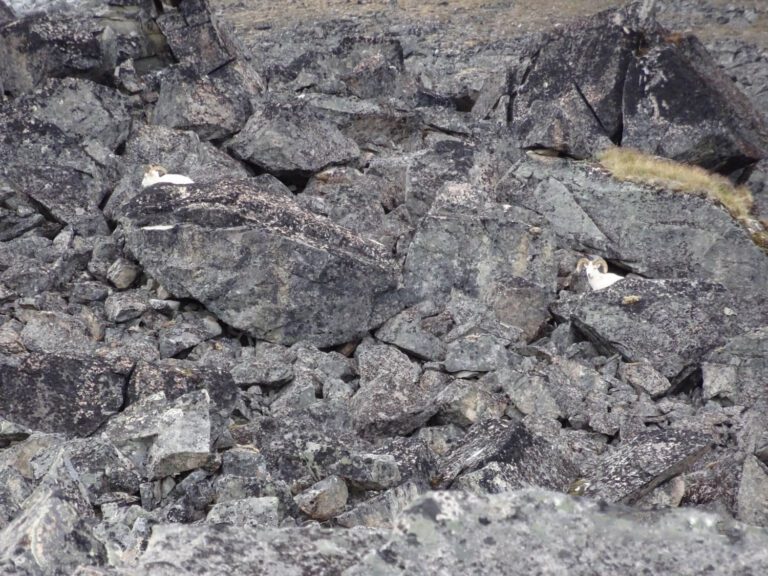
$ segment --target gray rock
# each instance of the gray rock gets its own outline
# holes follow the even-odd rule
[[[710,449],[711,440],[703,435],[685,430],[669,430],[652,431],[639,434],[602,458],[595,469],[590,472],[579,494],[612,502],[631,503],[643,497],[664,482],[684,472]]]
[[[60,432],[80,436],[90,435],[121,409],[124,400],[123,391],[127,374],[131,367],[130,363],[115,364],[95,357],[77,357],[47,353],[35,354],[20,357],[14,364],[0,363],[0,379],[3,383],[0,398],[0,415],[16,423],[46,432]]]
[[[163,391],[145,397],[131,405],[120,414],[109,421],[104,432],[114,445],[128,457],[144,478],[154,479],[173,475],[203,466],[210,459],[211,434],[210,401],[207,389],[186,393],[170,402]]]
[[[760,299],[768,272],[768,260],[742,227],[726,211],[709,200],[694,195],[617,182],[599,171],[570,162],[557,160],[554,164],[527,162],[519,164],[499,186],[500,201],[518,204],[544,215],[558,237],[560,243],[576,250],[600,254],[622,268],[649,278],[666,278],[695,279],[721,283],[736,294]]]
[[[443,360],[445,356],[445,346],[438,337],[432,334],[423,327],[422,319],[433,314],[433,306],[428,302],[405,310],[389,319],[374,333],[377,339],[388,344],[392,344],[409,353],[425,360]]]
[[[359,561],[371,550],[384,543],[385,534],[369,530],[338,530],[324,529],[314,526],[302,529],[288,529],[201,525],[187,526],[165,524],[154,527],[146,550],[134,570],[144,573],[151,572],[156,566],[162,566],[163,570],[199,572],[219,576],[246,574],[255,570],[269,574],[296,573],[340,574]],[[220,556],[220,543],[226,540],[228,552]]]
[[[766,156],[768,126],[746,97],[717,65],[698,39],[690,35],[680,37],[677,41],[656,44],[629,65],[624,86],[623,118],[624,122],[622,145],[636,148],[684,162],[697,164],[713,170],[728,172],[747,166]],[[679,92],[693,81],[700,87],[695,94]],[[656,109],[654,103],[664,101],[666,106]],[[702,121],[691,122],[694,117]]]
[[[189,312],[180,314],[159,330],[158,335],[158,344],[161,357],[172,357],[205,341],[216,337],[222,334],[222,329],[216,319],[207,314],[197,314]]]
[[[500,321],[521,328],[529,339],[537,332],[547,317],[546,306],[554,296],[556,268],[553,237],[540,229],[534,230],[520,218],[531,218],[525,211],[499,205],[487,205],[476,213],[433,211],[424,218],[416,232],[404,266],[404,283],[415,299],[447,300],[454,289],[479,300],[495,311]]]
[[[87,354],[94,349],[95,343],[85,321],[81,318],[65,314],[53,312],[25,311],[22,317],[25,321],[25,325],[20,335],[25,348],[30,352],[36,352],[52,354],[77,355]]]
[[[104,208],[104,213],[108,217],[117,219],[122,213],[123,206],[142,190],[141,184],[145,165],[159,164],[165,167],[169,173],[178,173],[186,175],[196,182],[215,182],[223,178],[246,178],[248,173],[241,164],[207,142],[203,142],[195,132],[177,130],[162,126],[138,125],[133,131],[126,143],[125,153],[123,157],[123,172]]]
[[[245,89],[242,80],[230,65],[210,75],[199,76],[193,66],[183,65],[167,71],[161,78],[159,96],[152,113],[153,123],[181,130],[195,131],[202,140],[227,139],[243,127],[252,111],[249,95]]]
[[[141,272],[141,268],[129,261],[123,258],[118,258],[109,267],[106,274],[106,278],[119,290],[125,290],[131,286]]]
[[[660,397],[669,392],[672,386],[668,379],[657,372],[650,363],[641,361],[633,363],[622,363],[619,370],[622,379],[636,388],[640,388],[649,394],[654,398]]]
[[[277,498],[268,496],[259,498],[250,498],[218,503],[213,506],[206,517],[206,522],[213,524],[229,524],[242,527],[277,527],[279,521],[278,508],[279,502]]]
[[[295,354],[291,349],[266,342],[257,342],[255,346],[243,348],[241,352],[239,361],[231,370],[232,377],[238,385],[256,384],[266,386],[278,386],[291,380],[294,376],[293,363],[295,359]]]
[[[481,334],[468,334],[450,342],[446,345],[445,367],[446,371],[454,373],[463,371],[486,372],[500,368],[506,362],[506,347],[511,343],[493,335],[480,333]]]
[[[345,509],[348,496],[348,490],[344,480],[336,476],[329,476],[294,497],[298,506],[306,515],[315,520],[324,521],[335,517]]]
[[[149,298],[147,293],[143,290],[131,290],[113,294],[106,299],[104,306],[104,310],[106,319],[112,322],[119,323],[124,322],[138,318],[149,309]]]
[[[336,523],[346,528],[351,528],[355,526],[362,526],[372,528],[389,528],[395,525],[403,510],[412,504],[419,496],[425,492],[425,488],[418,482],[409,481],[381,493],[357,505],[352,509],[339,515],[335,519]]]
[[[479,565],[484,574],[505,576],[564,571],[576,575],[645,571],[650,574],[672,572],[686,576],[698,574],[712,566],[727,575],[764,570],[768,563],[765,549],[765,532],[716,516],[688,510],[657,514],[647,519],[630,514],[624,509],[533,489],[480,497],[454,491],[428,493],[408,508],[399,521],[392,540],[347,573],[354,576],[373,573],[391,575],[404,573],[418,575],[473,572]],[[536,550],[535,554],[519,555],[518,550]],[[726,532],[716,527],[721,520],[727,523]],[[592,552],[587,557],[581,552],[587,549]]]
[[[477,381],[460,379],[453,380],[443,389],[435,400],[439,407],[437,416],[441,422],[454,424],[463,428],[467,428],[481,420],[502,418],[508,405],[508,399],[502,394],[493,393],[488,387]]]
[[[194,297],[230,326],[248,331],[258,338],[288,345],[302,338],[317,345],[326,346],[347,342],[379,323],[378,316],[385,308],[390,314],[398,311],[398,302],[386,302],[387,293],[395,287],[396,273],[390,260],[378,246],[301,209],[288,198],[271,194],[260,186],[243,181],[225,181],[213,186],[156,186],[135,197],[127,208],[122,221],[125,227],[127,244],[146,270],[178,297]],[[204,251],[189,252],[190,243],[207,247]]]
[[[741,474],[741,479],[737,499],[738,513],[740,521],[765,527],[768,526],[768,474],[768,468],[754,456],[749,456],[745,459]]]
[[[543,439],[534,435],[521,423],[508,420],[490,419],[478,423],[471,427],[464,438],[441,460],[438,472],[431,482],[434,488],[448,488],[460,474],[470,473],[492,462],[507,464],[509,473],[513,473],[520,484],[529,483],[535,485],[551,487],[564,487],[578,475],[578,469],[553,446]]]
[[[611,353],[618,353],[631,363],[647,359],[657,371],[675,384],[690,374],[710,350],[723,343],[728,336],[744,332],[762,316],[753,309],[748,312],[737,308],[739,300],[721,286],[705,282],[694,282],[679,280],[651,280],[628,278],[606,289],[588,294],[567,297],[552,305],[551,310],[557,318],[572,321],[576,327],[600,348]],[[629,295],[640,297],[636,302],[625,304],[623,299]]]
[[[227,149],[235,156],[275,175],[308,175],[332,165],[350,163],[359,157],[360,151],[355,142],[343,135],[335,126],[317,119],[300,108],[285,108],[278,105],[269,104],[251,116],[243,129],[226,144]]]
[[[391,346],[366,343],[361,344],[357,351],[358,366],[360,373],[360,387],[350,403],[355,426],[360,433],[366,435],[385,435],[406,434],[423,425],[435,412],[436,408],[431,400],[444,386],[444,379],[435,373],[426,372],[422,374],[419,365],[413,362],[403,353]]]
[[[158,361],[138,361],[132,373],[126,391],[127,401],[131,404],[158,392],[163,392],[169,401],[191,392],[205,390],[210,400],[210,426],[211,446],[212,450],[221,437],[226,435],[226,427],[237,400],[237,389],[229,374],[224,369],[200,366],[188,361],[166,359]]]
[[[351,487],[364,490],[381,490],[393,487],[401,483],[402,477],[398,464],[392,455],[368,453],[350,453],[329,466],[328,471],[348,482]]]
[[[86,500],[76,491],[65,492],[43,485],[25,501],[25,511],[0,532],[0,570],[10,573],[56,575],[73,572],[80,565],[103,565],[106,560],[105,548],[95,537],[89,525],[89,517],[83,515],[83,509],[91,510]],[[40,530],[40,526],[45,526],[46,530]]]

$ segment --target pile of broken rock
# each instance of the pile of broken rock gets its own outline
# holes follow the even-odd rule
[[[0,3],[0,572],[11,574],[624,574],[768,573],[768,257],[724,208],[703,197],[614,180],[590,158],[606,146],[630,146],[747,180],[768,152],[766,121],[695,37],[669,34],[641,5],[616,9],[517,41],[436,52],[429,47],[436,30],[391,19],[384,32],[357,18],[286,30],[262,27],[260,51],[205,0],[184,0],[175,8],[148,0],[35,2]],[[574,268],[585,254],[600,255],[624,278],[607,288],[591,292]],[[191,177],[193,184],[140,185],[148,163]]]

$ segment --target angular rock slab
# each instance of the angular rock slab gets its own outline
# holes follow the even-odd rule
[[[510,206],[490,204],[474,212],[467,210],[433,209],[422,221],[412,241],[404,267],[404,285],[416,301],[431,299],[435,301],[446,301],[454,290],[476,298],[493,309],[501,322],[520,327],[528,338],[533,337],[548,316],[546,309],[548,302],[553,299],[557,266],[554,259],[554,238],[550,233],[529,225],[526,221],[532,215]]]
[[[195,573],[217,576],[233,576],[251,574],[316,574],[329,575],[343,574],[345,570],[359,562],[365,554],[383,544],[386,532],[359,529],[343,530],[322,529],[316,526],[299,529],[255,528],[248,526],[230,526],[165,524],[154,527],[146,549],[135,568],[138,574],[172,574]]]
[[[768,154],[768,125],[746,97],[717,65],[699,40],[691,35],[653,46],[649,51],[632,62],[627,73],[624,88],[623,116],[624,122],[622,145],[688,163],[698,164],[708,169],[728,173],[754,163]]]
[[[256,183],[244,181],[221,181],[217,185],[156,186],[141,193],[130,202],[121,221],[125,228],[127,244],[147,272],[177,297],[191,297],[201,302],[221,320],[258,338],[281,344],[292,344],[301,339],[323,347],[345,343],[384,321],[378,315],[385,310],[388,315],[399,311],[398,304],[385,301],[398,282],[394,265],[378,244],[364,239],[298,207],[291,198],[271,193]]]
[[[602,574],[671,574],[693,576],[716,569],[717,573],[732,576],[768,571],[768,536],[765,531],[709,514],[688,510],[659,514],[648,520],[629,515],[625,509],[535,489],[529,489],[485,497],[478,497],[455,491],[427,493],[407,509],[400,519],[390,541],[384,546],[366,556],[361,564],[345,572],[345,576],[384,575],[432,576],[436,574],[463,574],[480,573],[491,576],[522,576],[532,574],[567,574],[575,576]],[[717,526],[725,521],[723,530]]]
[[[618,181],[607,175],[600,167],[579,165],[568,161],[558,161],[548,164],[529,161],[520,164],[511,180],[500,183],[500,201],[523,206],[545,216],[560,242],[578,251],[597,253],[631,271],[650,278],[680,278],[702,280],[721,283],[735,293],[760,299],[763,295],[768,275],[768,258],[752,241],[743,226],[736,222],[724,208],[707,199],[694,195]]]
[[[124,399],[123,392],[130,365],[122,366],[94,357],[79,357],[50,354],[30,354],[15,364],[0,364],[0,416],[33,429],[49,432],[60,432],[77,436],[89,436],[113,415],[120,411]]]
[[[470,473],[492,462],[497,462],[508,465],[507,474],[518,485],[527,484],[556,487],[565,486],[578,475],[578,469],[545,440],[533,434],[521,423],[509,420],[491,419],[475,424],[466,435],[440,462],[437,475],[432,479],[433,488],[448,488],[461,473]],[[477,481],[482,485],[484,480],[480,477]]]
[[[268,105],[253,114],[240,132],[226,144],[228,150],[239,159],[249,162],[275,175],[285,174],[308,175],[331,165],[347,163],[357,159],[361,153],[355,142],[341,133],[333,124],[319,120],[299,108],[291,109]]]
[[[606,289],[586,294],[565,297],[552,305],[550,309],[557,319],[572,321],[577,328],[602,350],[612,353],[620,353],[627,361],[634,362],[647,359],[658,372],[676,384],[690,374],[708,352],[724,342],[727,337],[748,331],[751,326],[765,318],[768,311],[763,308],[738,309],[739,301],[721,285],[705,282],[678,280],[651,280],[627,278]]]
[[[699,433],[685,430],[670,429],[646,432],[639,434],[602,459],[581,486],[579,494],[607,501],[630,504],[640,499],[662,483],[684,472],[710,449],[711,439]]]

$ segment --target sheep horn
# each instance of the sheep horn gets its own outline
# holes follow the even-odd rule
[[[581,272],[584,268],[590,261],[586,258],[582,258],[577,261],[576,268],[576,272]]]
[[[593,262],[603,274],[608,273],[608,264],[603,258],[599,257],[593,260]]]

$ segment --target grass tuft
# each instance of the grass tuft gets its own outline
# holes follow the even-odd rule
[[[749,189],[743,186],[734,186],[727,178],[710,172],[700,167],[676,162],[672,160],[650,155],[630,148],[612,148],[602,152],[597,159],[617,179],[655,186],[690,194],[702,194],[721,203],[736,220],[749,219],[754,199]]]

